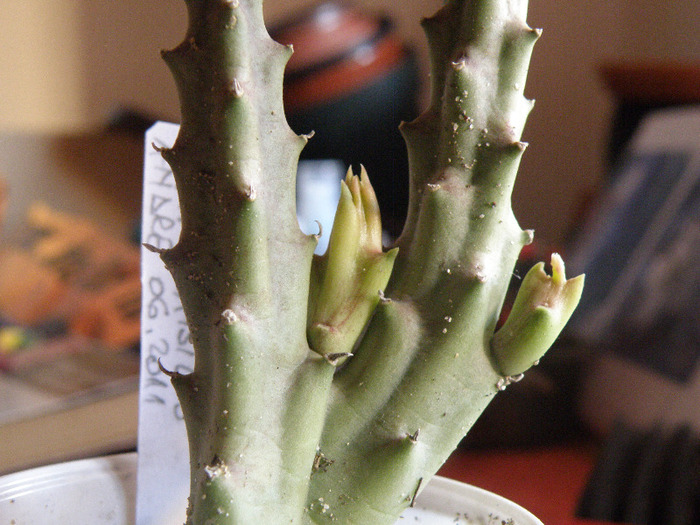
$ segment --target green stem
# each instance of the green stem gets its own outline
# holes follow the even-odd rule
[[[323,360],[311,357],[306,338],[306,320],[310,270],[315,240],[302,234],[296,221],[294,193],[297,159],[306,139],[293,133],[285,122],[281,93],[283,69],[291,51],[271,41],[264,28],[260,0],[188,0],[189,28],[182,44],[163,54],[176,80],[181,101],[182,125],[174,147],[161,152],[172,168],[177,183],[183,228],[178,244],[161,255],[173,275],[185,310],[195,351],[194,373],[172,378],[183,407],[190,445],[191,489],[188,524],[210,524],[302,521],[309,477],[321,429],[333,368]]]

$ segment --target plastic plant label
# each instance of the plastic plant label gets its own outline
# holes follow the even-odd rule
[[[156,148],[173,146],[180,126],[159,121],[147,131],[145,141],[142,231],[142,271],[141,366],[140,383],[136,525],[158,525],[184,523],[189,486],[189,459],[186,432],[178,400],[169,378],[160,368],[185,373],[192,370],[194,356],[184,315],[175,285],[159,256],[154,250],[170,248],[176,244],[180,231],[180,216],[176,188],[171,169]]]

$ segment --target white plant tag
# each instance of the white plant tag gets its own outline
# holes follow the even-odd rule
[[[185,427],[176,395],[168,377],[160,370],[159,361],[165,369],[185,373],[192,370],[194,359],[184,315],[174,282],[157,253],[142,247],[141,373],[140,378],[136,525],[158,525],[184,523],[189,487],[189,457]],[[159,249],[168,248],[176,244],[180,231],[180,217],[176,188],[170,167],[154,147],[171,147],[179,130],[179,125],[159,122],[148,130],[145,139],[142,242]]]

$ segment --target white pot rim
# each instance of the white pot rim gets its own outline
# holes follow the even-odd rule
[[[137,458],[136,453],[126,453],[62,463],[28,470],[0,477],[0,522],[21,525],[134,525]],[[455,525],[544,525],[533,514],[507,499],[482,489],[437,475],[418,496],[415,507],[408,509],[396,524]]]

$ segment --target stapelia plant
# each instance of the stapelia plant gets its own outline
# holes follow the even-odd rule
[[[520,136],[532,104],[522,96],[530,53],[540,33],[526,26],[526,0],[449,0],[437,14],[424,22],[432,56],[432,99],[423,116],[402,127],[410,157],[410,206],[404,230],[392,250],[383,251],[378,206],[367,175],[347,175],[327,255],[313,256],[317,239],[300,232],[295,213],[295,176],[298,157],[309,137],[296,135],[286,124],[282,101],[282,75],[292,49],[273,42],[263,26],[262,0],[186,0],[190,24],[183,43],[162,55],[174,74],[181,100],[181,129],[173,148],[161,150],[177,181],[183,228],[177,245],[160,254],[178,286],[196,354],[193,374],[169,373],[182,405],[190,446],[191,488],[188,524],[317,523],[391,524],[447,458],[494,395],[541,357],[568,319],[580,296],[583,278],[566,280],[561,259],[553,256],[551,278],[538,265],[526,276],[509,320],[493,334],[516,258],[533,233],[521,230],[511,212],[510,197],[518,164],[525,148]]]

